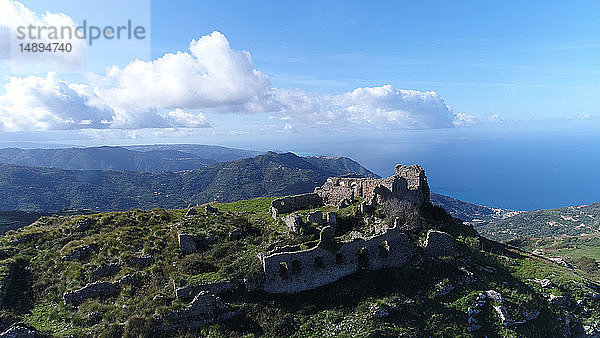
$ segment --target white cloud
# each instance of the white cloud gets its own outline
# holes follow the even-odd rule
[[[201,113],[192,113],[177,109],[167,113],[166,117],[161,116],[157,110],[153,109],[142,111],[127,111],[120,107],[111,106],[94,94],[93,90],[87,85],[72,83],[59,79],[56,73],[50,72],[44,77],[30,76],[25,78],[13,77],[5,87],[6,93],[0,97],[0,130],[9,131],[42,130],[89,129],[118,128],[123,129],[188,127],[189,128],[210,127],[212,123]]]
[[[359,88],[339,95],[311,96],[301,91],[291,91],[279,89],[274,89],[270,98],[270,105],[263,105],[272,108],[274,112],[284,114],[284,119],[293,119],[305,121],[318,125],[326,125],[341,128],[410,129],[437,128],[446,128],[452,126],[453,113],[436,92],[431,91],[425,92],[410,90],[397,89],[390,85]]]
[[[12,69],[18,71],[25,70],[29,71],[36,70],[51,70],[67,71],[74,70],[82,65],[86,48],[85,41],[64,35],[65,36],[58,35],[56,39],[48,39],[47,30],[42,32],[41,38],[29,39],[29,32],[27,28],[31,25],[35,28],[32,32],[36,38],[38,34],[37,27],[71,27],[72,30],[77,26],[73,20],[68,16],[62,13],[53,13],[48,11],[42,14],[35,13],[23,5],[21,2],[12,0],[0,0],[0,25],[4,26],[9,32],[11,48],[10,58]],[[72,47],[71,52],[33,53],[20,52],[19,44],[28,42],[43,43],[70,43]],[[24,27],[21,32],[25,34],[24,39],[16,39],[19,35],[18,27]]]
[[[56,74],[50,73],[45,77],[12,78],[6,89],[6,94],[0,97],[0,128],[6,130],[96,128],[129,129],[152,128],[203,128],[213,126],[205,114],[232,113],[269,113],[281,122],[280,131],[291,132],[301,126],[337,128],[400,129],[446,128],[465,124],[470,116],[465,113],[455,115],[436,92],[398,89],[390,85],[359,88],[337,95],[313,95],[300,90],[292,90],[272,87],[268,78],[255,68],[249,52],[233,50],[225,36],[217,31],[190,42],[189,52],[170,53],[150,62],[135,60],[123,68],[111,66],[104,75],[90,75],[88,85],[70,84],[57,78]]]
[[[145,110],[155,108],[172,109],[176,108],[189,109],[211,109],[219,111],[231,111],[242,110],[243,106],[268,92],[270,85],[268,78],[254,67],[249,52],[232,50],[228,41],[222,33],[214,32],[191,42],[189,47],[190,53],[184,52],[170,53],[150,62],[135,60],[122,69],[115,66],[111,67],[105,77],[94,77],[98,95],[108,102],[132,110]]]
[[[205,115],[201,113],[195,113],[188,112],[178,108],[172,111],[168,112],[167,120],[171,122],[174,127],[193,127],[197,128],[212,127],[211,123]]]
[[[70,83],[58,79],[56,73],[50,72],[45,78],[41,77],[31,76],[24,78],[12,77],[5,87],[6,93],[0,97],[0,129],[10,131],[29,130],[67,129],[88,128],[104,128],[113,115],[113,111],[97,99],[86,85]]]
[[[455,113],[454,118],[453,125],[457,127],[466,127],[474,125],[478,123],[479,122],[477,118],[473,115],[467,113],[461,112],[463,113]]]

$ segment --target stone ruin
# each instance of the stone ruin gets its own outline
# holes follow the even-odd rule
[[[295,293],[300,291],[309,290],[328,284],[353,273],[360,269],[376,270],[388,267],[396,267],[406,265],[415,254],[416,248],[412,243],[408,236],[400,232],[398,226],[389,229],[383,234],[370,237],[357,238],[344,242],[335,242],[333,227],[326,226],[321,232],[321,238],[318,245],[310,249],[291,252],[279,252],[271,254],[259,254],[259,258],[263,264],[264,278],[262,289],[270,293]]]
[[[320,207],[324,205],[331,206],[344,207],[353,203],[359,198],[365,202],[364,209],[372,208],[377,204],[393,198],[407,201],[419,207],[429,202],[430,193],[425,172],[422,167],[415,165],[408,166],[395,165],[395,175],[384,178],[346,178],[330,177],[323,186],[315,188],[314,192],[310,193],[284,197],[273,200],[270,209],[274,219],[278,219],[281,214],[290,213],[295,211]]]
[[[424,170],[418,165],[405,166],[401,165],[395,165],[395,175],[389,177],[377,179],[375,178],[343,178],[335,177],[329,178],[323,186],[316,188],[314,193],[318,194],[322,198],[324,205],[338,206],[342,206],[350,204],[359,198],[368,203],[380,203],[393,198],[410,202],[420,207],[429,201],[430,194]]]

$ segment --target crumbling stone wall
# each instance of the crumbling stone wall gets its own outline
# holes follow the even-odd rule
[[[303,194],[285,197],[276,199],[272,201],[270,209],[274,219],[278,218],[280,214],[286,213],[290,213],[295,211],[319,207],[323,205],[323,201],[319,195],[314,193],[306,193],[308,194]]]
[[[335,243],[332,227],[325,227],[321,233],[321,242],[315,247],[307,250],[292,252],[283,252],[266,255],[259,255],[263,265],[264,277],[263,289],[270,293],[295,293],[301,291],[314,289],[320,286],[328,284],[353,273],[360,269],[376,270],[388,267],[402,266],[408,263],[416,252],[416,248],[408,237],[404,234],[399,232],[398,227],[393,228],[382,234],[370,237],[355,239],[347,242]]]
[[[397,198],[402,200],[406,200],[420,207],[429,201],[430,192],[424,170],[418,165],[405,166],[396,164],[394,176],[379,179],[371,178],[343,178],[335,177],[329,178],[322,187],[317,187],[314,192],[320,196],[326,205],[341,206],[354,200],[359,197],[369,202],[374,201],[379,203],[391,198]]]

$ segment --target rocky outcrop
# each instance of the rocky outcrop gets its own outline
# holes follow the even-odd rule
[[[23,326],[16,325],[1,333],[0,334],[0,338],[34,338],[36,337],[36,333],[34,330],[27,328]]]
[[[168,323],[173,327],[185,327],[189,329],[197,329],[207,325],[234,317],[241,312],[234,309],[227,305],[218,297],[206,291],[202,291],[197,294],[189,305],[184,310],[176,311],[167,314],[162,317],[163,323]]]
[[[315,208],[322,206],[323,202],[321,198],[318,194],[312,193],[306,193],[308,194],[303,194],[285,197],[276,199],[272,201],[270,209],[273,218],[277,219],[281,214],[295,212],[293,211]]]
[[[94,298],[103,298],[116,295],[120,292],[120,283],[103,282],[101,281],[88,284],[82,288],[74,291],[68,292],[63,295],[63,300],[65,304],[72,304],[76,305],[80,304],[87,299]]]
[[[194,285],[177,288],[175,288],[175,297],[179,299],[188,299],[194,297],[201,292],[207,292],[211,294],[218,295],[229,292],[243,285],[243,281],[239,280],[227,280],[211,283],[198,285]]]
[[[448,234],[444,232],[434,230],[430,230],[427,232],[427,236],[424,243],[425,251],[433,257],[455,257],[459,255],[459,252],[455,246],[453,238]]]
[[[193,236],[186,234],[182,233],[178,233],[178,244],[181,251],[185,254],[190,254],[196,252],[196,240]]]
[[[353,273],[360,269],[375,270],[387,267],[396,267],[406,265],[415,254],[416,248],[405,234],[399,232],[398,227],[390,229],[383,234],[370,237],[358,238],[345,242],[335,242],[333,228],[325,227],[321,232],[321,238],[319,244],[312,249],[290,252],[281,252],[269,254],[258,254],[263,265],[264,277],[263,289],[270,293],[295,293],[301,291],[314,289],[320,286],[328,284]]]
[[[98,246],[94,244],[90,244],[85,246],[73,249],[69,254],[63,257],[63,260],[68,261],[80,260],[84,259],[88,257],[98,250]]]
[[[112,263],[110,264],[105,264],[100,266],[93,270],[92,271],[93,275],[97,277],[110,277],[115,275],[121,271],[121,267],[117,264],[116,263]]]
[[[104,298],[116,295],[120,292],[122,285],[134,283],[135,279],[133,275],[127,274],[115,282],[97,281],[99,282],[90,283],[80,289],[65,293],[63,296],[63,300],[65,304],[69,304],[78,305],[87,299],[94,298]]]

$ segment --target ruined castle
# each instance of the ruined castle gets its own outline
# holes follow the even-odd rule
[[[264,281],[261,288],[270,293],[293,293],[318,287],[335,281],[360,269],[376,270],[388,267],[397,267],[405,265],[412,260],[418,248],[408,236],[400,231],[401,226],[399,218],[394,220],[394,224],[383,232],[372,236],[358,235],[347,241],[337,241],[334,237],[335,213],[323,219],[323,214],[319,211],[308,214],[307,222],[326,226],[322,229],[319,244],[308,250],[290,251],[285,248],[268,253],[258,254],[264,269]],[[329,178],[323,186],[317,188],[311,193],[285,197],[274,200],[271,205],[272,216],[277,219],[283,214],[291,213],[282,219],[290,229],[295,232],[303,221],[294,211],[310,209],[326,205],[342,207],[353,204],[356,200],[361,200],[361,210],[366,210],[365,206],[374,206],[390,199],[406,200],[419,208],[428,203],[430,194],[424,170],[418,165],[409,166],[397,165],[393,176],[379,179],[371,178]],[[425,244],[430,249],[443,242],[445,246],[453,244],[446,234],[431,233],[432,239]]]
[[[370,205],[376,204],[392,198],[407,201],[419,207],[429,202],[430,193],[425,172],[422,167],[415,165],[408,166],[396,165],[394,176],[384,178],[343,178],[335,177],[329,178],[323,186],[315,188],[314,192],[275,199],[271,204],[271,211],[273,218],[277,219],[281,214],[318,207],[325,205],[343,207],[351,204],[358,199]]]
[[[322,187],[317,187],[313,193],[282,197],[272,201],[270,211],[274,219],[283,221],[291,232],[296,232],[303,228],[310,227],[320,229],[320,241],[304,251],[297,246],[276,247],[265,253],[259,253],[258,257],[263,267],[263,274],[254,281],[222,281],[208,285],[188,286],[176,289],[177,297],[189,297],[201,291],[209,291],[216,293],[237,287],[241,282],[250,290],[261,289],[270,293],[293,293],[313,289],[333,282],[359,270],[375,270],[391,267],[401,267],[416,261],[420,251],[435,257],[455,256],[458,254],[451,236],[440,231],[430,230],[424,243],[415,243],[402,229],[410,228],[399,218],[386,222],[378,221],[381,227],[369,234],[353,231],[348,233],[347,240],[336,239],[337,215],[335,211],[310,210],[326,206],[335,206],[342,208],[359,202],[357,212],[362,217],[373,217],[376,206],[393,199],[409,202],[417,207],[422,207],[429,203],[429,189],[424,170],[418,165],[407,166],[397,165],[393,176],[384,178],[329,178]],[[192,253],[197,250],[194,236],[180,233],[178,237],[180,249],[186,254]],[[212,213],[219,211],[207,204],[206,213]],[[307,211],[305,217],[296,212],[301,210]]]

